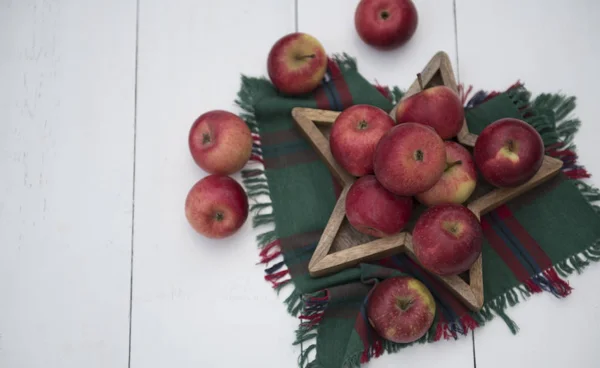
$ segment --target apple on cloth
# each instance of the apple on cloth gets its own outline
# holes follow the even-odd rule
[[[436,306],[433,296],[425,285],[415,278],[403,276],[398,276],[386,279],[377,284],[368,298],[367,307],[367,317],[370,324],[380,336],[390,341],[398,343],[409,343],[417,340],[424,336],[432,324],[435,318]]]
[[[482,175],[489,183],[498,187],[513,187],[525,183],[537,173],[541,166],[545,155],[544,146],[541,136],[532,126],[521,120],[512,118],[504,118],[496,121],[485,128],[479,135],[475,144],[474,151],[475,162]]]

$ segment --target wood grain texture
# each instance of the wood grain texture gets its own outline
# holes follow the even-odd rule
[[[128,355],[133,165],[135,63],[135,2],[115,0],[102,1],[8,0],[0,3],[0,182],[0,367],[21,368],[45,367],[50,368],[127,368]]]
[[[131,368],[198,367],[234,367],[262,365],[270,367],[296,367],[299,348],[292,345],[299,320],[290,317],[282,302],[289,290],[283,289],[279,297],[264,280],[264,265],[257,265],[256,236],[271,229],[271,224],[253,230],[251,216],[236,234],[226,239],[212,240],[195,233],[187,223],[184,213],[185,198],[190,188],[207,174],[194,164],[188,149],[187,136],[192,123],[201,114],[214,108],[240,113],[234,102],[240,87],[240,74],[257,77],[266,75],[266,59],[272,45],[282,36],[294,31],[294,0],[218,1],[178,0],[173,2],[158,0],[141,0],[139,45],[135,241]],[[232,177],[240,182],[241,177],[238,172]]]
[[[542,165],[536,174],[527,182],[519,186],[511,188],[498,188],[490,192],[468,204],[468,208],[479,218],[484,214],[511,200],[543,183],[559,173],[563,163],[562,161],[545,155]]]
[[[342,168],[336,161],[331,152],[329,145],[329,141],[320,129],[315,125],[314,121],[332,124],[339,113],[334,113],[329,111],[303,108],[293,108],[292,115],[301,131],[329,168],[332,173],[341,185],[347,185],[352,183],[355,179]]]
[[[311,275],[318,276],[334,273],[357,265],[362,262],[368,262],[387,257],[404,252],[404,244],[406,233],[401,234],[379,239],[329,254],[317,262],[311,269]]]

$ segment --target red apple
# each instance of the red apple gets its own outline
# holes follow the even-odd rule
[[[252,151],[252,138],[249,128],[241,118],[229,112],[220,110],[214,110],[203,114],[195,120],[189,132],[188,141],[190,151],[194,160],[198,166],[208,173],[226,175],[234,173],[242,169],[249,159]]]
[[[431,126],[435,129],[442,139],[449,139],[457,135],[463,125],[464,117],[464,110],[461,101],[455,92],[451,89],[445,86],[435,86],[424,90],[403,100],[398,106],[396,110],[396,123],[415,122]]]
[[[361,176],[373,173],[373,157],[376,146],[380,139],[393,127],[394,123],[393,119],[383,110],[374,106],[366,105],[355,105],[343,111],[336,119],[330,133],[330,146],[332,154],[338,163],[350,174],[356,176]]]
[[[362,0],[357,7],[355,13],[355,27],[361,39],[366,43],[372,46],[383,49],[388,49],[398,47],[404,44],[413,36],[418,24],[418,16],[416,8],[411,0]]]
[[[511,118],[505,118],[496,121],[485,128],[477,138],[474,149],[475,162],[484,178],[491,184],[498,187],[512,187],[520,185],[531,179],[537,172],[541,166],[544,158],[544,145],[540,134],[531,126],[522,120]]]
[[[380,336],[387,340],[398,343],[409,343],[415,341],[424,336],[432,324],[435,316],[436,305],[433,297],[425,285],[416,279],[409,277],[394,277],[382,281],[375,287],[368,300],[367,307],[367,316],[370,324]]]
[[[444,143],[434,130],[424,125],[413,123],[405,123],[394,127],[382,138],[377,146],[374,157],[374,172],[377,179],[385,188],[396,194],[404,196],[411,196],[429,189],[440,179],[446,166],[446,156]]]
[[[466,207],[456,204],[442,204],[428,209],[418,219],[414,227],[412,235],[412,242],[415,254],[422,266],[431,272],[443,276],[456,275],[468,270],[481,254],[483,239],[483,233],[477,217]]]
[[[276,42],[269,53],[267,66],[269,76],[272,82],[279,91],[288,95],[298,95],[310,92],[318,86],[323,78],[326,71],[327,63],[327,56],[323,47],[317,39],[310,35],[303,33],[292,33],[283,37]]]
[[[240,184],[233,179],[227,176],[217,175],[209,175],[199,181],[192,187],[187,196],[185,206],[185,213],[188,221],[193,228],[199,233],[210,238],[223,238],[232,235],[243,225],[247,218],[248,214],[248,201],[247,196]]]
[[[360,232],[377,237],[383,237],[393,235],[399,233],[403,228],[410,218],[412,212],[413,202],[411,197],[404,197],[393,194],[384,188],[376,179],[373,175],[369,175],[362,177],[352,184],[345,201],[346,216],[351,225]]]
[[[445,141],[446,155],[446,167],[440,179],[433,187],[426,191],[416,195],[416,198],[422,203],[428,206],[447,203],[455,203],[460,204],[465,202],[473,192],[476,186],[477,179],[477,175],[474,162],[468,150],[458,143],[451,141]]]

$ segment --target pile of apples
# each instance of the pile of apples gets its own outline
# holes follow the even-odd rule
[[[477,217],[463,205],[475,190],[479,172],[487,182],[497,187],[514,187],[529,181],[540,169],[544,156],[544,146],[539,133],[524,121],[511,118],[500,119],[487,126],[478,137],[472,154],[454,139],[463,126],[464,112],[460,99],[453,90],[445,86],[435,86],[421,91],[400,102],[395,111],[395,120],[383,110],[370,105],[355,105],[341,112],[333,124],[329,140],[332,154],[338,163],[349,173],[358,178],[350,187],[345,202],[346,216],[349,222],[357,231],[376,237],[387,237],[403,231],[411,218],[416,201],[428,207],[418,218],[412,231],[412,241],[416,257],[421,265],[431,273],[442,276],[458,275],[470,269],[482,251],[483,233]],[[382,337],[395,342],[410,342],[419,338],[429,329],[435,314],[435,304],[428,290],[423,284],[412,278],[395,278],[383,282],[374,291],[367,310],[371,324]]]
[[[462,127],[465,115],[461,101],[452,89],[441,85],[424,89],[419,77],[421,91],[403,100],[397,107],[393,118],[377,106],[355,105],[341,112],[332,126],[329,144],[334,158],[346,171],[357,178],[348,191],[345,203],[347,220],[357,231],[376,237],[391,236],[405,230],[415,207],[415,200],[428,207],[418,218],[412,231],[412,239],[415,255],[422,266],[430,272],[441,276],[458,275],[468,270],[481,254],[483,238],[482,229],[476,216],[463,205],[475,190],[479,174],[489,183],[498,187],[513,187],[523,184],[533,177],[541,166],[544,155],[543,141],[536,130],[522,120],[509,118],[501,119],[487,126],[478,137],[472,153],[454,140]],[[188,193],[185,206],[186,218],[196,231],[210,238],[222,238],[232,235],[244,224],[248,216],[248,198],[242,187],[229,176],[244,168],[252,153],[252,135],[244,121],[230,112],[215,109],[202,115],[191,126],[188,142],[191,154],[196,164],[210,175],[196,183]],[[435,318],[435,301],[426,286],[414,278],[397,277],[382,281],[370,294],[367,313],[370,324],[383,338],[396,342],[405,343],[417,340],[427,332]],[[323,79],[327,66],[327,54],[317,39],[305,33],[292,33],[281,38],[273,46],[268,56],[267,67],[270,80],[282,95],[303,96],[315,90]],[[355,12],[355,27],[361,39],[368,44],[381,49],[397,48],[407,42],[415,32],[418,21],[416,9],[411,0],[361,0]]]

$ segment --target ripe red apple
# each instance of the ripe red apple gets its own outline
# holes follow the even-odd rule
[[[418,24],[418,16],[416,8],[411,0],[362,0],[358,5],[355,12],[355,27],[361,39],[366,43],[372,46],[383,49],[389,49],[401,46],[405,43],[413,36]]]
[[[283,37],[276,42],[269,53],[267,66],[269,76],[272,82],[279,91],[288,95],[298,95],[310,92],[316,88],[323,78],[326,71],[327,63],[327,56],[323,47],[317,39],[310,35],[303,33],[292,33]]]
[[[425,285],[416,279],[409,277],[393,277],[380,282],[374,289],[369,298],[367,305],[367,316],[370,324],[381,337],[396,343],[409,343],[415,341],[424,336],[432,324],[435,316],[436,305],[433,297]]]
[[[393,119],[383,110],[374,106],[366,105],[355,105],[343,111],[336,119],[332,127],[329,138],[331,151],[337,162],[350,174],[356,176],[361,176],[373,173],[373,157],[376,146],[380,139],[393,127],[394,123]]]
[[[459,274],[469,269],[481,254],[483,239],[483,233],[477,217],[466,207],[456,204],[442,204],[428,209],[418,219],[413,230],[412,239],[415,255],[423,267],[433,273],[444,276]]]
[[[226,175],[234,173],[242,169],[249,159],[252,151],[252,138],[249,128],[242,119],[230,112],[219,110],[213,110],[203,114],[195,120],[189,132],[188,142],[191,155],[198,166],[208,173]]]
[[[446,156],[444,143],[434,130],[424,125],[413,123],[406,123],[395,126],[382,138],[376,148],[374,159],[374,172],[377,179],[385,188],[396,194],[404,196],[411,196],[429,189],[440,179],[446,166]]]
[[[424,90],[403,100],[398,106],[396,112],[396,123],[415,122],[432,126],[442,139],[449,139],[457,135],[463,125],[464,117],[464,110],[461,101],[455,92],[451,89],[445,86],[435,86]]]
[[[352,184],[345,200],[346,216],[351,225],[360,232],[377,237],[383,237],[393,235],[399,233],[403,228],[410,218],[412,212],[413,204],[412,198],[395,195],[384,188],[376,179],[373,175],[367,175],[362,177]]]
[[[247,196],[240,184],[233,179],[227,176],[217,175],[209,175],[199,181],[192,187],[187,196],[185,206],[185,213],[188,221],[193,228],[199,233],[210,238],[223,238],[232,235],[243,225],[247,218],[248,214],[248,201]]]
[[[475,189],[477,180],[477,175],[474,162],[468,150],[458,143],[451,141],[445,141],[446,157],[446,167],[440,179],[433,187],[426,191],[416,195],[416,198],[422,203],[428,206],[447,203],[455,203],[459,204],[463,203],[468,199]]]
[[[477,138],[474,149],[474,160],[484,178],[491,184],[500,187],[512,187],[520,185],[531,179],[537,172],[541,166],[544,158],[544,145],[540,134],[531,126],[522,120],[511,118],[506,118],[495,121],[485,128]]]

